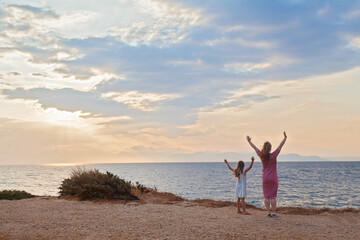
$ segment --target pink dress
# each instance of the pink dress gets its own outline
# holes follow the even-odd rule
[[[280,149],[279,148],[274,151],[274,152],[270,154],[270,156],[268,160],[262,160],[263,169],[262,180],[264,198],[270,199],[271,198],[275,198],[277,197],[278,185],[277,162],[277,157],[280,153]],[[257,155],[261,158],[260,155],[260,151],[256,151]]]

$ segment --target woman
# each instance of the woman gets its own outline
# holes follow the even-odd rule
[[[271,153],[271,146],[270,142],[265,142],[261,151],[251,142],[251,138],[247,135],[247,140],[251,146],[256,152],[260,158],[262,162],[263,168],[262,179],[264,199],[264,203],[268,213],[268,217],[277,217],[276,210],[276,202],[278,186],[277,162],[277,157],[286,141],[287,137],[285,130],[284,132],[284,138],[277,149]],[[270,208],[270,204],[272,209],[272,213],[271,215]]]

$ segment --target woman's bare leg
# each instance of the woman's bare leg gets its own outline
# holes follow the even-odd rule
[[[276,198],[272,198],[271,200],[271,204],[272,212],[275,213],[276,213],[276,205],[277,203]]]
[[[271,214],[270,205],[270,199],[264,198],[264,202],[266,209],[269,215],[270,212]]]

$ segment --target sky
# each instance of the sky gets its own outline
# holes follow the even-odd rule
[[[264,141],[270,141],[275,149],[283,137],[283,131],[287,131],[288,139],[281,153],[342,159],[360,159],[360,1],[277,0],[271,1],[249,0],[206,0],[102,0],[53,1],[49,0],[2,0],[0,4],[0,164],[88,163],[121,162],[221,161],[225,158],[236,161],[235,157],[247,158],[255,154],[245,139],[250,135],[254,144],[261,148]]]

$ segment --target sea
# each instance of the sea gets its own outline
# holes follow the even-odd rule
[[[24,190],[35,195],[44,196],[59,196],[59,187],[64,179],[69,178],[72,172],[78,168],[87,169],[97,169],[102,172],[108,171],[134,183],[138,182],[148,187],[154,188],[162,192],[170,192],[188,199],[207,199],[236,201],[235,192],[235,178],[224,162],[204,162],[198,163],[192,162],[190,163],[128,163],[92,164],[77,166],[33,165],[14,165],[0,166],[0,190]],[[360,205],[360,162],[339,162],[278,162],[277,166],[279,178],[278,201],[278,206],[322,207],[337,208],[349,207],[359,209]],[[263,208],[262,177],[262,167],[260,162],[255,162],[253,167],[247,174],[247,194],[246,202]],[[249,166],[250,162],[246,162],[245,167]],[[237,163],[230,163],[234,168]]]

